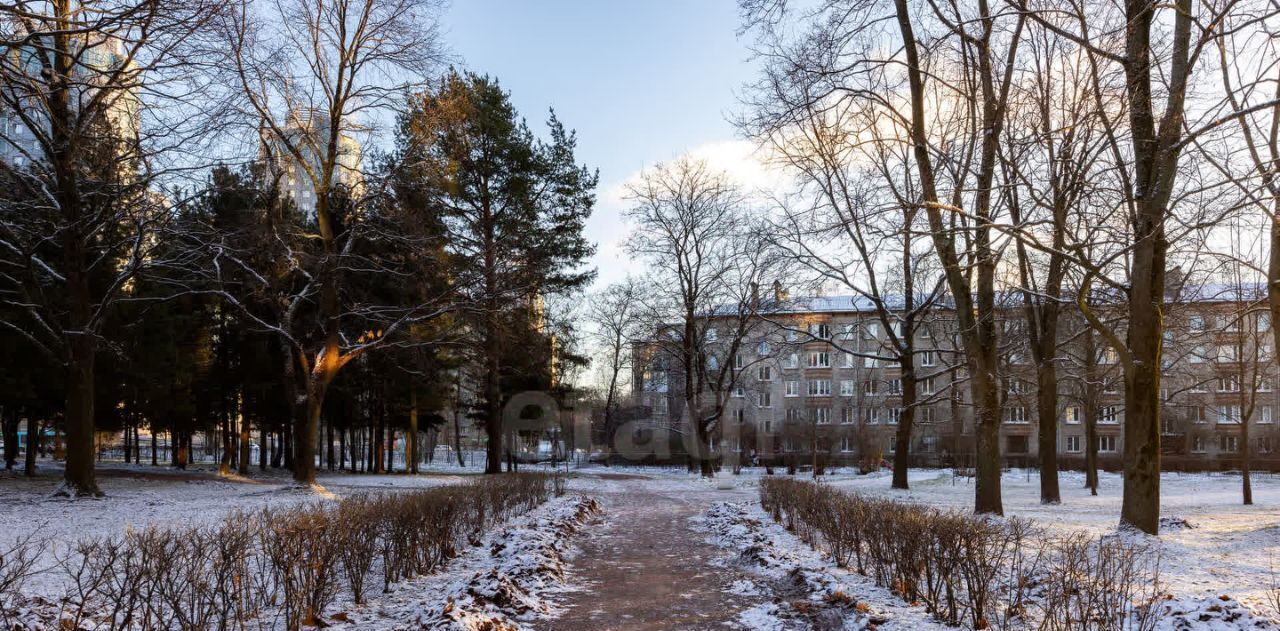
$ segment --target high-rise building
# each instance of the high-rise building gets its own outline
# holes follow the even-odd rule
[[[270,160],[279,168],[281,194],[291,199],[300,210],[309,215],[314,214],[316,202],[316,192],[313,178],[320,176],[330,137],[328,120],[316,110],[303,110],[290,113],[284,133],[288,136],[289,144],[302,154],[303,161],[276,138],[267,146],[264,142],[263,157]],[[337,158],[333,178],[333,186],[346,186],[353,194],[358,195],[363,183],[361,168],[361,145],[355,138],[344,132],[337,134]]]

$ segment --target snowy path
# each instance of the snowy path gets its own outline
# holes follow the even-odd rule
[[[621,488],[593,492],[604,504],[603,522],[590,526],[576,543],[580,549],[570,565],[571,582],[577,590],[562,598],[563,616],[537,624],[539,631],[590,629],[616,631],[674,629],[741,628],[735,621],[740,613],[758,603],[762,598],[729,593],[730,587],[745,576],[732,562],[727,551],[705,542],[706,535],[692,530],[688,520],[725,495],[711,489],[655,489],[611,476],[601,478],[622,481]]]

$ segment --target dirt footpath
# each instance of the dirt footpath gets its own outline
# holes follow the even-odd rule
[[[705,542],[705,534],[690,529],[689,518],[700,513],[713,501],[712,492],[688,491],[659,492],[644,490],[640,484],[622,484],[632,488],[598,495],[606,508],[602,520],[588,527],[577,542],[581,550],[570,563],[570,583],[578,590],[559,599],[566,610],[562,616],[536,625],[542,631],[597,630],[630,631],[664,629],[742,628],[735,622],[740,612],[760,602],[765,597],[736,595],[725,590],[744,577],[724,550]]]

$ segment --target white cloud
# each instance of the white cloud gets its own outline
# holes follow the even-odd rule
[[[602,185],[597,207],[586,227],[586,237],[599,245],[592,263],[598,270],[597,288],[623,279],[628,274],[639,274],[643,269],[642,263],[632,259],[625,249],[625,241],[631,229],[624,216],[627,208],[627,184],[638,181],[644,169],[655,165],[648,164],[624,177]],[[773,191],[781,190],[788,181],[785,174],[769,165],[753,143],[745,140],[726,140],[699,145],[682,153],[674,154],[668,160],[675,160],[686,157],[705,161],[711,168],[723,171],[748,194],[761,197]]]

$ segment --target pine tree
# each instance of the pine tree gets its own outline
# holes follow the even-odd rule
[[[541,142],[518,116],[506,92],[490,77],[454,72],[444,77],[436,88],[414,96],[401,123],[397,161],[402,179],[412,183],[431,209],[439,214],[447,231],[447,247],[453,282],[465,303],[471,358],[483,396],[478,415],[488,435],[486,472],[498,473],[503,453],[501,419],[504,385],[529,375],[528,367],[514,366],[509,354],[547,344],[546,340],[531,344],[530,336],[541,336],[537,322],[543,296],[579,289],[591,280],[595,271],[583,271],[583,263],[595,250],[581,234],[594,205],[598,175],[575,163],[575,138],[552,114],[548,120],[549,140]]]

